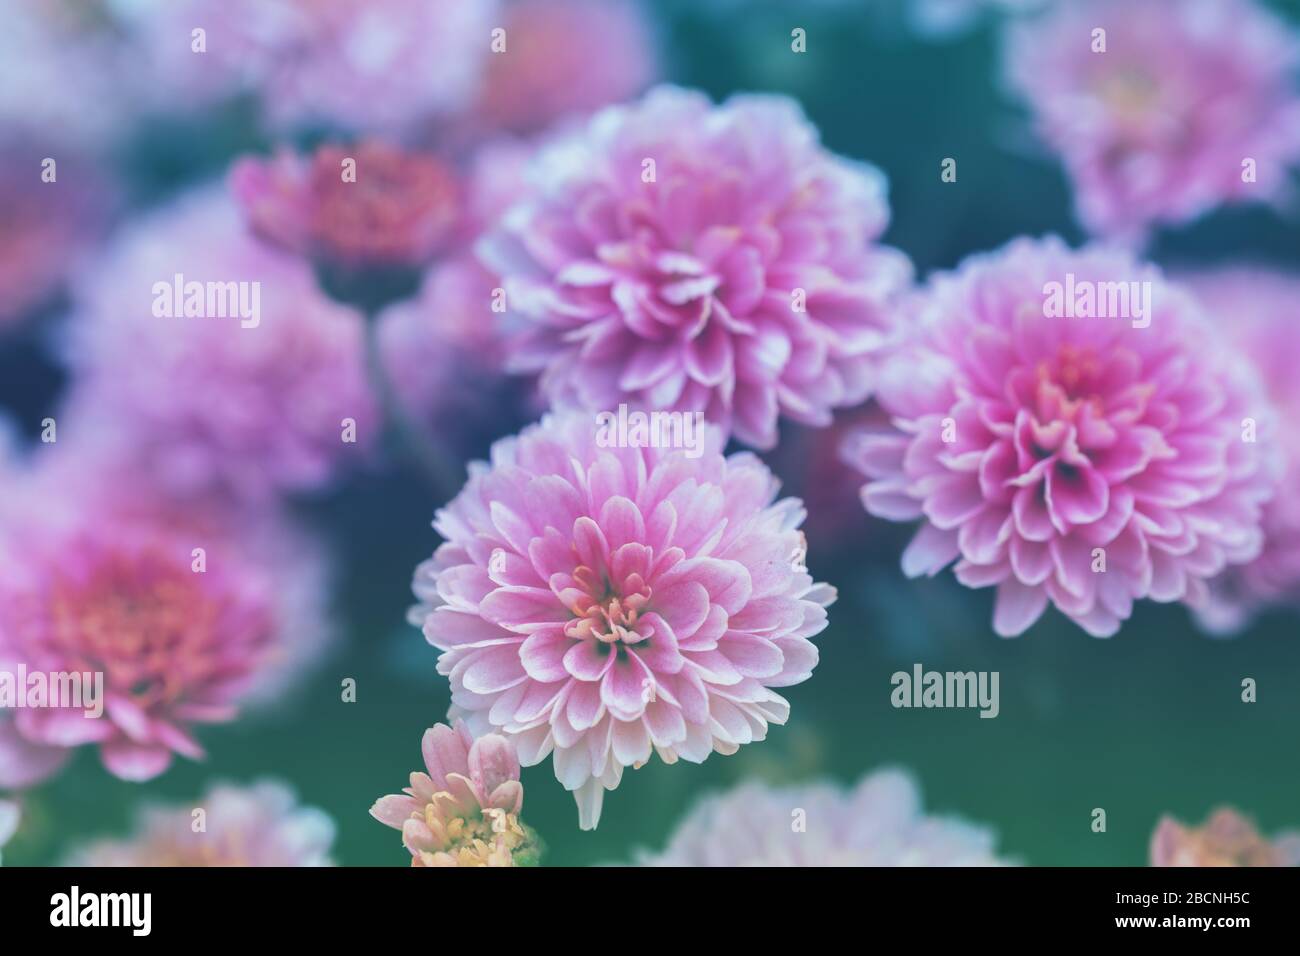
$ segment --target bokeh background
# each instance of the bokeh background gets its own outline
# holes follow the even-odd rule
[[[754,776],[780,783],[826,777],[847,783],[885,764],[905,767],[917,775],[928,808],[994,826],[1002,853],[1036,865],[1143,865],[1156,819],[1165,812],[1196,822],[1225,802],[1253,816],[1265,832],[1300,825],[1300,772],[1292,753],[1300,720],[1300,619],[1288,611],[1268,614],[1231,641],[1206,637],[1183,607],[1141,603],[1115,639],[1095,640],[1053,611],[1018,639],[1000,640],[989,629],[992,594],[965,590],[949,575],[913,582],[902,577],[897,558],[911,530],[868,519],[819,434],[786,425],[779,450],[766,456],[793,494],[809,493],[815,501],[808,562],[814,576],[839,588],[813,679],[789,690],[792,720],[733,757],[632,771],[608,798],[598,831],[579,832],[572,797],[555,782],[549,762],[524,771],[526,821],[543,836],[550,866],[626,860],[635,847],[657,848],[698,795]],[[890,178],[893,224],[884,239],[910,255],[922,276],[1022,234],[1058,233],[1074,244],[1084,239],[1072,212],[1070,187],[1057,160],[1031,137],[1023,112],[1002,87],[996,16],[940,37],[916,31],[906,3],[660,1],[644,5],[657,33],[665,78],[722,97],[741,90],[779,91],[798,99],[833,151],[877,164]],[[185,803],[213,781],[281,777],[339,825],[335,857],[344,865],[409,865],[398,836],[366,815],[374,798],[396,790],[418,763],[419,732],[446,715],[448,683],[434,671],[436,653],[404,619],[412,570],[437,544],[429,524],[439,500],[409,461],[396,453],[326,494],[297,500],[292,507],[324,534],[339,563],[332,598],[343,636],[314,678],[269,713],[205,729],[206,762],[178,761],[164,776],[143,786],[117,780],[84,747],[69,770],[25,800],[26,825],[4,854],[8,864],[49,864],[87,837],[123,833],[141,800]],[[161,203],[186,185],[222,174],[235,156],[275,145],[245,103],[214,112],[147,119],[111,154],[106,171],[122,185],[126,215]],[[1150,254],[1161,265],[1207,265],[1247,258],[1300,268],[1300,221],[1250,207],[1218,212],[1191,226],[1158,234]],[[0,343],[0,405],[30,442],[67,384],[51,338],[66,304],[56,300]],[[981,721],[974,710],[895,710],[889,705],[890,674],[921,662],[927,669],[1000,671],[1001,714]],[[476,455],[519,426],[525,413],[503,406],[470,442]],[[808,54],[790,55],[790,29],[808,29]],[[959,182],[940,182],[942,158],[958,158]],[[1258,682],[1258,703],[1241,703],[1241,680]],[[1106,809],[1108,832],[1091,832],[1091,811]],[[357,681],[356,703],[340,700],[343,678]],[[1273,7],[1300,24],[1300,2]]]

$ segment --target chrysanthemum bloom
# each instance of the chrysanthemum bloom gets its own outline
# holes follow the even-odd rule
[[[1270,840],[1262,836],[1251,821],[1231,808],[1221,808],[1213,813],[1203,827],[1186,827],[1170,816],[1162,817],[1151,839],[1150,851],[1151,865],[1157,867],[1272,867],[1300,865],[1300,833],[1283,833]]]
[[[1045,16],[1012,27],[1006,54],[1010,84],[1029,103],[1040,136],[1057,151],[1073,179],[1079,218],[1092,231],[1127,239],[1139,239],[1154,225],[1187,222],[1226,202],[1282,199],[1286,191],[1286,166],[1300,158],[1300,98],[1294,82],[1300,50],[1293,30],[1253,0],[1156,0],[1135,4],[1121,0],[1058,4]]]
[[[556,777],[577,797],[581,827],[596,827],[606,789],[617,788],[625,767],[640,767],[656,751],[665,762],[702,762],[713,750],[726,754],[765,737],[768,723],[784,724],[790,706],[774,689],[807,680],[818,659],[811,637],[823,630],[834,589],[814,582],[803,566],[802,509],[796,499],[776,501],[777,483],[764,464],[748,453],[722,457],[723,433],[702,422],[674,448],[666,430],[655,447],[633,447],[634,433],[598,426],[592,414],[574,412],[550,418],[494,445],[490,464],[474,464],[465,490],[437,515],[434,526],[446,541],[416,572],[414,620],[441,654],[438,667],[451,680],[453,711],[476,734],[498,731],[512,740],[524,765],[534,765],[553,752]]]
[[[474,740],[464,723],[457,720],[452,728],[440,723],[426,730],[421,746],[427,773],[413,772],[403,795],[384,796],[369,811],[376,820],[401,831],[414,867],[535,865],[540,851],[535,833],[518,819],[523,800],[519,763],[511,744],[503,737],[492,733]]]
[[[638,863],[643,866],[995,866],[1006,864],[995,855],[995,837],[990,830],[955,819],[923,815],[918,787],[910,776],[898,770],[884,770],[865,776],[851,791],[829,782],[777,788],[753,781],[699,801],[675,830],[662,854],[641,854]]]
[[[490,48],[493,28],[497,27],[497,0],[370,0],[361,4],[348,0],[222,0],[157,0],[132,5],[129,28],[160,92],[183,91],[188,99],[219,100],[239,93],[256,92],[271,123],[279,127],[323,124],[357,130],[395,132],[415,128],[424,120],[458,110],[475,95]],[[205,53],[193,53],[192,29],[204,28]]]
[[[1300,277],[1258,268],[1236,268],[1186,277],[1214,324],[1232,338],[1264,380],[1266,391],[1285,419],[1294,422],[1300,415],[1300,376],[1295,375],[1294,358],[1300,351]],[[1211,601],[1200,617],[1212,629],[1230,631],[1248,623],[1254,612],[1271,603],[1300,604],[1300,500],[1294,492],[1300,485],[1300,430],[1280,427],[1275,434],[1285,457],[1284,489],[1266,506],[1263,523],[1264,547],[1257,559],[1232,569],[1211,582]]]
[[[137,222],[119,238],[97,270],[79,287],[69,353],[78,378],[67,415],[83,431],[98,431],[106,441],[129,452],[138,469],[162,487],[184,495],[219,491],[255,501],[288,491],[312,490],[329,482],[347,459],[356,461],[374,437],[377,416],[366,373],[363,318],[356,312],[324,297],[307,263],[262,244],[248,233],[234,204],[222,193],[204,191]]]
[[[20,806],[16,801],[0,799],[0,851],[16,832],[20,819]]]
[[[658,71],[649,25],[634,0],[515,0],[503,10],[506,49],[488,59],[483,87],[473,113],[492,126],[524,132],[540,130],[566,115],[586,113],[604,105],[623,101],[642,91]]]
[[[289,786],[269,779],[249,785],[216,784],[192,805],[150,807],[140,813],[134,832],[128,839],[95,841],[71,853],[65,864],[72,866],[109,867],[318,867],[335,865],[330,855],[336,828],[329,816],[317,808],[301,806]]]
[[[231,721],[249,705],[283,691],[292,675],[306,668],[327,633],[319,596],[323,585],[320,560],[295,548],[293,534],[269,513],[240,522],[226,513],[161,507],[143,493],[116,491],[125,485],[81,458],[41,467],[6,489],[6,502],[0,513],[0,670],[31,675],[85,674],[81,699],[24,699],[21,706],[0,710],[0,787],[29,787],[58,771],[76,746],[97,745],[106,769],[125,780],[145,780],[165,772],[175,753],[198,760],[204,752],[192,733],[196,725]]]
[[[371,140],[351,146],[324,145],[308,159],[283,150],[272,159],[246,158],[235,163],[230,175],[231,189],[255,232],[277,245],[318,260],[355,268],[370,266],[422,266],[439,250],[459,221],[459,188],[454,172],[440,159]],[[346,160],[353,160],[355,179],[344,180]]]
[[[884,178],[875,168],[834,157],[819,145],[817,135],[794,102],[777,96],[738,96],[717,108],[699,93],[661,86],[634,105],[603,109],[583,128],[544,149],[531,169],[533,190],[480,246],[488,266],[503,277],[509,310],[527,325],[506,343],[514,371],[543,371],[541,385],[552,401],[600,411],[620,406],[702,412],[750,445],[767,448],[776,443],[778,415],[824,427],[836,406],[859,403],[871,390],[873,356],[890,337],[892,297],[910,278],[910,265],[900,253],[875,245],[888,220]]]
[[[1123,253],[1098,249],[1074,251],[1050,239],[1015,241],[996,253],[972,257],[955,273],[937,276],[916,306],[919,333],[884,370],[878,399],[894,419],[895,429],[859,434],[845,446],[846,457],[870,479],[861,492],[867,510],[883,518],[924,522],[901,560],[907,575],[935,574],[955,560],[958,580],[970,587],[997,586],[993,628],[1003,637],[1021,634],[1051,602],[1095,637],[1113,635],[1137,598],[1203,603],[1209,578],[1259,555],[1261,514],[1277,480],[1271,411],[1251,370],[1220,343],[1188,295]]]

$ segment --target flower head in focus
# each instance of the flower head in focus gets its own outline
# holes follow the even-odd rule
[[[908,775],[898,770],[884,770],[865,776],[851,791],[827,782],[777,788],[755,781],[746,782],[727,792],[701,799],[674,831],[662,853],[641,853],[637,863],[642,866],[703,867],[772,866],[1006,866],[997,856],[992,831],[957,819],[925,816],[916,782]]]
[[[748,452],[724,458],[722,431],[701,421],[690,448],[621,441],[589,413],[554,415],[493,447],[490,464],[473,464],[468,485],[434,520],[445,541],[416,572],[414,588],[421,603],[411,617],[441,654],[437,668],[451,680],[453,709],[475,733],[499,732],[512,740],[524,765],[537,764],[553,752],[556,777],[577,797],[581,827],[596,827],[605,791],[619,785],[625,767],[640,767],[656,752],[666,762],[701,762],[713,752],[733,754],[741,745],[764,739],[769,723],[784,724],[790,704],[774,690],[807,680],[818,658],[811,638],[824,628],[834,589],[814,582],[803,565],[802,510],[797,499],[776,500],[778,484],[764,464]]]
[[[869,478],[861,497],[868,512],[891,520],[923,522],[901,561],[908,576],[934,575],[954,561],[957,578],[969,587],[997,586],[993,628],[1001,636],[1019,635],[1052,603],[1095,637],[1115,634],[1137,598],[1205,604],[1210,580],[1230,565],[1253,561],[1262,546],[1261,516],[1277,485],[1273,413],[1253,371],[1227,346],[1206,347],[1214,332],[1189,295],[1122,252],[1101,249],[1071,250],[1051,240],[1017,240],[997,252],[971,257],[955,273],[938,275],[915,303],[917,335],[888,362],[878,396],[895,427],[863,431],[845,444],[846,458]]]
[[[290,787],[274,780],[263,780],[250,785],[216,784],[191,806],[163,806],[147,808],[139,816],[134,833],[127,839],[93,841],[70,854],[66,865],[85,867],[317,867],[334,865],[329,853],[335,837],[335,823],[321,810],[300,805]]]
[[[1151,839],[1150,850],[1151,867],[1265,867],[1300,866],[1300,833],[1282,834],[1271,840],[1261,835],[1252,822],[1231,808],[1221,808],[1213,813],[1202,827],[1188,827],[1169,816],[1162,817]]]
[[[413,772],[403,795],[389,795],[377,801],[370,812],[376,820],[403,832],[403,843],[412,855],[412,867],[535,865],[540,852],[536,835],[518,819],[523,800],[519,762],[509,741],[493,733],[474,739],[462,721],[456,721],[452,728],[440,723],[424,732],[422,751],[427,772]]]
[[[1300,95],[1294,86],[1300,51],[1294,31],[1254,0],[1103,0],[1087,3],[1059,3],[1043,17],[1012,25],[1006,54],[1010,83],[1029,103],[1039,134],[1057,151],[1073,179],[1079,217],[1090,231],[1123,239],[1141,239],[1154,225],[1186,223],[1227,202],[1279,200],[1286,195],[1286,167],[1300,160]]]
[[[553,403],[602,411],[626,404],[658,410],[699,411],[749,445],[771,448],[781,414],[816,427],[830,423],[832,408],[861,402],[871,390],[873,359],[892,334],[892,297],[911,280],[910,264],[901,254],[875,244],[889,221],[884,178],[874,167],[837,158],[820,146],[816,131],[792,100],[773,96],[738,96],[717,107],[702,94],[660,86],[632,105],[607,108],[542,151],[530,170],[532,189],[479,245],[486,265],[503,279],[509,310],[520,322],[505,343],[513,370],[542,373],[541,386]]]

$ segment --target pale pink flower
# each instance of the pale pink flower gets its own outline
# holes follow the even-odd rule
[[[81,867],[318,867],[335,865],[330,855],[336,829],[330,817],[320,809],[300,805],[290,787],[270,779],[243,786],[224,783],[213,786],[191,805],[150,806],[139,813],[133,833],[126,839],[93,841],[69,854],[66,865]]]
[[[473,733],[500,732],[512,740],[524,765],[536,765],[554,751],[555,776],[577,797],[581,827],[596,826],[605,790],[617,787],[625,767],[640,767],[656,752],[666,762],[702,762],[713,751],[731,755],[743,744],[764,739],[769,723],[784,724],[790,705],[774,689],[807,680],[818,659],[811,637],[823,630],[834,589],[814,582],[803,566],[802,508],[794,498],[776,501],[777,483],[763,463],[749,453],[723,458],[721,430],[702,424],[693,448],[633,447],[596,425],[593,415],[576,412],[550,418],[494,445],[490,464],[475,463],[465,490],[437,515],[434,525],[445,541],[416,572],[414,587],[421,604],[411,615],[440,654],[438,668],[452,683],[453,716],[463,717]]]
[[[427,772],[413,772],[402,795],[384,796],[369,811],[376,820],[401,831],[414,867],[536,865],[539,849],[536,835],[518,820],[523,801],[519,762],[509,741],[493,733],[474,739],[461,720],[450,727],[440,723],[424,732],[422,752]]]
[[[79,286],[68,357],[78,377],[67,414],[83,432],[98,432],[105,443],[120,449],[159,486],[183,495],[217,491],[257,501],[285,491],[313,490],[327,484],[348,460],[357,461],[374,437],[378,417],[366,374],[363,316],[325,297],[306,262],[262,244],[247,232],[233,203],[221,192],[204,190],[138,221],[121,235],[94,272]],[[192,304],[200,314],[186,314]]]
[[[1294,84],[1300,50],[1294,31],[1255,0],[1100,0],[1088,3],[1061,3],[1043,17],[1012,26],[1006,52],[1011,86],[1028,101],[1039,134],[1059,155],[1073,180],[1079,217],[1088,230],[1127,239],[1141,238],[1154,225],[1187,223],[1225,202],[1281,200],[1286,194],[1286,167],[1300,159],[1300,96]],[[1096,30],[1105,30],[1105,52],[1093,52],[1100,40]],[[1242,165],[1253,160],[1253,182]]]
[[[424,266],[447,241],[460,220],[459,183],[449,165],[434,156],[406,151],[374,139],[349,146],[324,145],[307,158],[283,150],[271,159],[247,157],[235,163],[229,177],[231,191],[242,207],[253,230],[273,243],[313,259],[354,268],[370,266]],[[354,162],[355,179],[344,180],[344,161]]]
[[[0,711],[0,787],[28,787],[55,773],[78,745],[97,745],[106,769],[125,780],[146,780],[165,772],[175,754],[199,760],[204,752],[192,733],[196,725],[231,721],[248,707],[280,694],[309,665],[329,634],[321,599],[324,567],[304,539],[272,513],[233,515],[217,509],[166,506],[154,493],[91,459],[69,455],[60,441],[60,451],[11,477],[0,513],[0,670],[43,674],[102,673],[102,715],[94,716],[94,701],[83,696],[83,708],[62,700]]]
[[[1263,379],[1267,393],[1286,421],[1294,424],[1300,416],[1300,377],[1295,374],[1294,359],[1300,352],[1300,277],[1261,268],[1242,267],[1186,276],[1186,280],[1198,297],[1212,322],[1240,348]],[[1300,432],[1294,426],[1276,430],[1285,461],[1282,489],[1266,507],[1263,520],[1264,546],[1257,559],[1231,569],[1211,582],[1211,601],[1200,617],[1213,630],[1232,631],[1246,624],[1256,611],[1270,604],[1300,605],[1300,495]]]
[[[514,0],[503,10],[507,44],[504,52],[489,57],[482,90],[474,110],[475,117],[492,126],[524,132],[537,131],[564,117],[589,112],[604,105],[623,101],[641,92],[657,73],[656,56],[648,23],[635,0]]]
[[[1102,249],[1070,250],[1057,240],[1023,240],[967,261],[954,273],[937,276],[916,304],[917,338],[890,360],[877,398],[894,419],[894,429],[864,432],[846,445],[847,458],[870,479],[861,492],[866,509],[881,518],[923,521],[901,562],[908,576],[934,575],[955,560],[958,580],[970,587],[998,587],[993,629],[1003,637],[1021,634],[1050,602],[1095,637],[1115,634],[1137,598],[1203,604],[1209,580],[1229,566],[1254,560],[1262,547],[1261,514],[1277,480],[1271,409],[1250,369],[1216,338],[1191,297],[1124,253]],[[1122,287],[1133,295],[1127,315],[1089,318],[1052,315],[1067,296],[1082,312],[1092,291],[1094,315],[1117,307],[1097,298]],[[1139,318],[1142,283],[1151,283],[1147,313]],[[1258,442],[1249,440],[1246,418],[1257,420]]]
[[[702,798],[674,831],[662,853],[639,855],[640,866],[703,867],[772,866],[999,866],[1007,863],[996,856],[994,835],[989,829],[956,819],[924,815],[917,783],[907,774],[897,770],[882,770],[864,777],[850,790],[829,782],[777,787],[750,780],[725,793]]]
[[[497,24],[497,0],[232,0],[155,0],[133,5],[127,16],[141,62],[148,63],[159,107],[167,108],[180,90],[186,102],[219,101],[239,94],[256,93],[271,124],[279,128],[321,124],[366,131],[396,132],[418,128],[426,120],[459,110],[474,97],[490,52],[491,32]],[[204,28],[206,52],[193,53],[192,29]]]
[[[779,414],[818,427],[830,423],[832,408],[861,402],[871,390],[873,358],[892,333],[891,299],[910,278],[910,265],[900,253],[875,245],[888,220],[884,178],[874,167],[837,158],[820,147],[816,131],[793,101],[776,96],[739,96],[718,107],[699,93],[661,86],[633,105],[605,108],[580,129],[544,148],[531,168],[533,190],[480,246],[487,265],[503,277],[510,313],[526,324],[505,343],[514,371],[540,371],[542,388],[554,403],[599,410],[633,406],[703,412],[748,444],[766,448],[775,445]]]
[[[1202,827],[1188,827],[1169,816],[1162,817],[1152,836],[1150,847],[1151,867],[1265,867],[1300,866],[1300,833],[1283,833],[1270,840],[1261,835],[1251,821],[1233,809],[1225,807],[1215,811]]]

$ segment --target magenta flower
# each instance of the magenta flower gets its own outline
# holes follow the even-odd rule
[[[523,764],[534,765],[553,752],[556,777],[577,797],[581,827],[597,826],[605,790],[617,787],[625,767],[640,767],[656,751],[667,764],[682,758],[695,763],[765,737],[768,723],[784,724],[790,706],[774,689],[807,680],[818,659],[811,637],[823,630],[834,589],[814,583],[803,565],[802,509],[794,498],[776,502],[777,484],[766,467],[749,453],[723,458],[721,430],[704,424],[680,447],[632,447],[586,413],[550,417],[493,447],[491,464],[473,464],[468,485],[434,520],[445,541],[416,572],[413,620],[440,651],[439,671],[451,678],[453,710],[475,733],[500,732],[513,741]]]
[[[1300,349],[1300,277],[1254,268],[1237,268],[1186,277],[1213,322],[1240,347],[1263,379],[1269,397],[1288,422],[1300,415],[1300,378],[1294,373],[1293,358]],[[1256,560],[1232,568],[1211,582],[1211,601],[1200,617],[1213,630],[1231,631],[1245,625],[1254,613],[1269,604],[1300,605],[1300,501],[1293,493],[1279,494],[1265,507],[1263,522],[1264,546]],[[1300,487],[1300,435],[1292,428],[1279,428],[1276,435],[1286,463],[1282,486],[1290,491]]]
[[[426,730],[421,745],[427,773],[413,772],[403,795],[389,795],[377,801],[370,812],[376,820],[403,832],[403,843],[412,855],[412,867],[536,865],[539,847],[535,833],[518,821],[523,799],[519,762],[508,740],[492,733],[474,740],[463,722],[456,720],[454,728],[440,723]]]
[[[497,0],[369,0],[361,5],[350,0],[224,0],[216,5],[207,0],[156,0],[125,11],[126,29],[137,46],[140,61],[149,65],[159,105],[166,108],[180,90],[187,101],[219,101],[241,93],[256,92],[271,124],[280,127],[326,124],[355,130],[393,132],[417,129],[423,121],[458,110],[476,92],[488,56],[498,10]],[[193,53],[192,29],[205,28],[205,53]]]
[[[1150,865],[1156,867],[1263,867],[1300,866],[1300,833],[1284,833],[1270,840],[1262,836],[1251,821],[1232,809],[1224,807],[1214,812],[1203,827],[1186,827],[1170,816],[1162,817],[1152,837],[1150,845]]]
[[[268,779],[246,786],[216,784],[192,805],[149,807],[139,814],[134,833],[127,839],[94,841],[70,854],[65,865],[87,867],[317,867],[334,865],[330,855],[336,828],[329,816],[319,809],[301,806],[289,786]]]
[[[283,691],[292,677],[306,668],[328,632],[321,613],[321,565],[311,552],[301,553],[292,532],[270,514],[249,515],[245,521],[220,511],[161,506],[151,493],[116,490],[132,487],[90,458],[47,458],[6,486],[6,502],[0,513],[0,670],[31,675],[85,674],[80,699],[31,699],[0,710],[0,787],[27,787],[55,773],[78,745],[98,745],[105,768],[125,780],[147,780],[166,771],[175,753],[198,760],[204,752],[192,734],[195,725],[231,721],[248,705]]]
[[[1009,82],[1029,103],[1039,134],[1060,156],[1074,182],[1079,218],[1090,231],[1140,239],[1153,225],[1189,222],[1224,202],[1279,200],[1286,194],[1286,167],[1300,159],[1300,97],[1293,82],[1300,52],[1293,30],[1253,0],[1151,0],[1138,4],[1117,0],[1101,0],[1087,4],[1061,3],[1043,17],[1011,27],[1007,51]]]
[[[818,427],[830,423],[832,408],[861,402],[872,388],[872,358],[890,336],[892,297],[910,279],[910,266],[901,254],[875,245],[888,220],[884,178],[875,168],[839,159],[819,146],[816,132],[793,101],[778,97],[740,96],[717,108],[699,93],[661,86],[634,105],[604,109],[584,127],[542,151],[532,169],[533,191],[480,246],[488,267],[503,276],[510,312],[524,325],[506,344],[515,371],[543,371],[541,386],[554,403],[598,410],[629,406],[702,412],[750,445],[774,446],[778,414]]]
[[[861,493],[868,512],[897,521],[922,519],[922,527],[902,557],[907,575],[935,574],[955,560],[958,580],[970,587],[997,586],[993,629],[1002,636],[1019,635],[1039,617],[1049,601],[1094,636],[1113,635],[1137,598],[1204,603],[1208,581],[1228,566],[1254,560],[1262,547],[1261,513],[1275,486],[1270,407],[1249,370],[1225,346],[1213,344],[1213,331],[1187,295],[1123,253],[1100,250],[1073,251],[1053,239],[1015,241],[998,252],[971,258],[955,273],[936,277],[916,305],[919,333],[882,374],[880,403],[894,418],[895,429],[862,433],[845,447],[847,458],[869,478]],[[1056,314],[1067,298],[1074,317]]]
[[[909,775],[897,770],[883,770],[866,776],[850,791],[829,782],[776,788],[751,780],[727,792],[700,800],[675,830],[662,853],[639,855],[639,866],[701,867],[774,866],[989,866],[1007,865],[995,855],[995,838],[990,830],[958,820],[924,815],[917,785]]]
[[[505,7],[503,24],[508,42],[505,51],[488,59],[485,77],[473,115],[491,126],[523,132],[537,131],[568,115],[588,113],[601,106],[626,100],[643,90],[657,72],[656,56],[649,26],[635,0],[516,0]]]
[[[370,266],[423,266],[444,245],[459,222],[459,184],[449,166],[433,156],[404,151],[373,139],[350,146],[322,146],[308,159],[283,151],[271,159],[248,157],[236,162],[230,174],[230,187],[255,232],[279,246],[314,259],[355,268]],[[350,158],[355,164],[355,180],[343,180],[343,163]]]
[[[323,296],[307,264],[259,243],[247,233],[233,204],[221,193],[205,192],[188,197],[130,227],[79,290],[69,357],[79,377],[69,402],[68,417],[126,455],[160,487],[184,495],[216,491],[258,501],[282,492],[315,489],[330,482],[345,461],[358,459],[376,432],[377,414],[366,376],[363,319],[358,313]]]

